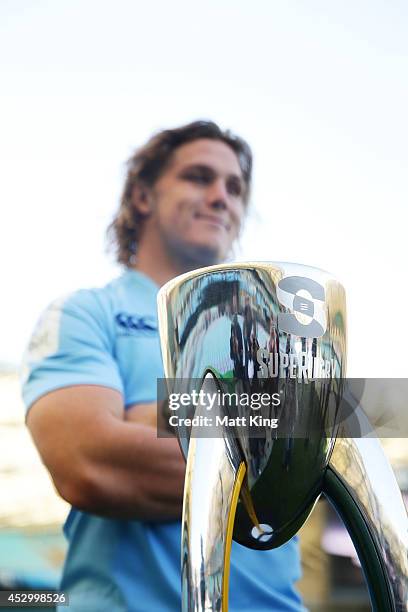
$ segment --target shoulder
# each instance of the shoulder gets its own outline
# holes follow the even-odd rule
[[[60,313],[61,316],[65,315],[69,315],[101,323],[111,321],[111,316],[117,305],[123,299],[123,295],[126,289],[123,275],[116,278],[104,286],[100,287],[82,288],[56,299],[46,308],[45,313]]]
[[[108,302],[99,289],[79,289],[77,291],[58,297],[48,304],[41,314],[36,325],[31,339],[30,348],[32,349],[35,344],[43,346],[57,341],[62,329],[67,326],[74,327],[82,321],[89,323],[101,323],[106,315],[108,308]]]
[[[40,395],[51,390],[65,386],[81,384],[102,384],[121,390],[121,383],[114,360],[114,339],[112,289],[111,283],[105,287],[81,289],[52,301],[45,309],[38,320],[30,339],[22,360],[21,377],[26,404],[30,405]]]
[[[85,341],[89,334],[95,333],[99,336],[103,336],[109,333],[109,327],[112,320],[113,303],[112,296],[112,282],[104,287],[98,288],[83,288],[58,297],[48,304],[39,317],[33,331],[24,357],[30,356],[30,361],[37,361],[56,352],[63,342],[71,337],[77,337]]]

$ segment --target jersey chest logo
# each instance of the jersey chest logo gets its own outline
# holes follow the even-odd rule
[[[131,314],[124,312],[120,312],[115,315],[115,320],[118,330],[119,335],[153,335],[157,334],[157,321],[155,317],[147,315],[141,315]]]

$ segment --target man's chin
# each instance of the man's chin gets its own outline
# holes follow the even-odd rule
[[[179,251],[179,256],[182,257],[184,266],[187,269],[193,269],[217,264],[222,262],[225,258],[224,253],[216,246],[205,244],[199,245],[196,244],[192,245],[185,245],[184,248]]]

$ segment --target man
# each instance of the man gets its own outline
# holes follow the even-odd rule
[[[203,121],[157,134],[129,160],[127,177],[119,211],[110,228],[119,261],[126,267],[124,274],[102,289],[82,290],[51,306],[41,320],[28,349],[26,362],[28,369],[24,395],[28,411],[27,424],[60,495],[73,505],[64,528],[69,544],[61,588],[69,593],[71,611],[171,611],[180,609],[180,519],[185,464],[175,439],[156,438],[156,379],[163,376],[157,328],[156,295],[159,286],[182,272],[224,260],[240,231],[249,196],[251,177],[251,152],[243,140],[222,131],[213,123]],[[293,582],[299,578],[299,558],[295,540],[280,549],[267,552],[252,551],[234,543],[231,568],[230,610],[302,610]]]

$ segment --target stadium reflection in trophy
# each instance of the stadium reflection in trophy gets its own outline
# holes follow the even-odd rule
[[[166,284],[160,291],[158,299],[160,336],[166,377],[172,397],[190,397],[174,414],[173,423],[187,461],[183,515],[182,546],[182,591],[183,611],[227,610],[229,565],[231,538],[250,548],[269,549],[287,542],[303,525],[323,491],[342,518],[352,538],[364,571],[373,608],[382,612],[408,609],[407,516],[398,486],[377,439],[361,437],[355,427],[361,417],[358,406],[347,400],[346,369],[346,309],[344,288],[330,274],[314,268],[289,263],[240,263],[214,266],[183,275]]]

